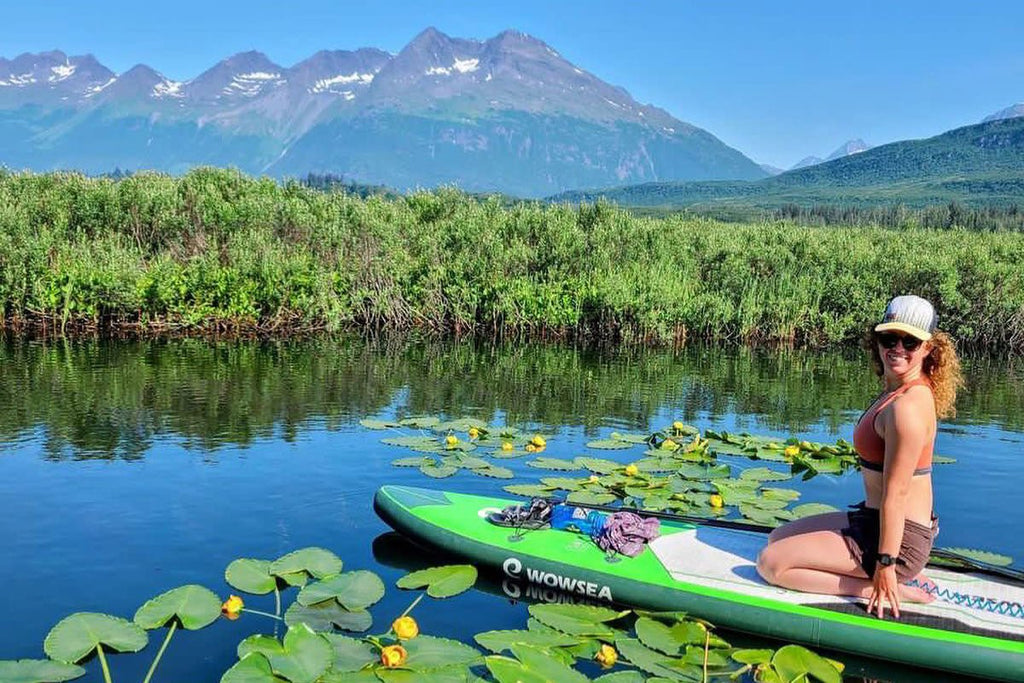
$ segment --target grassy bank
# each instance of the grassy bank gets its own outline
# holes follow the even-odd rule
[[[365,199],[248,177],[229,171],[202,169],[180,178],[142,174],[118,181],[69,175],[0,175],[0,308],[7,328],[58,331],[201,332],[215,330],[251,331],[270,335],[349,328],[417,328],[446,333],[583,337],[671,342],[689,338],[829,344],[855,339],[894,292],[915,291],[937,302],[944,327],[968,343],[1007,348],[1024,347],[1024,235],[943,230],[892,230],[877,228],[804,228],[770,222],[738,225],[697,218],[642,219],[602,205],[575,208],[479,201],[453,191]]]

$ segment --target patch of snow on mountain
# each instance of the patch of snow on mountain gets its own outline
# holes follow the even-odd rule
[[[85,95],[86,98],[92,97],[100,92],[112,84],[117,80],[117,77],[111,77],[106,83],[96,86],[89,88]]]
[[[184,84],[183,82],[166,80],[155,85],[152,92],[152,96],[157,97],[171,97],[180,98],[184,96],[180,89]]]
[[[356,97],[352,91],[345,91],[341,93],[344,96],[345,100],[350,101]]]
[[[51,68],[52,75],[48,79],[49,82],[57,82],[65,80],[74,74],[76,69],[76,65],[66,64],[64,65],[59,65]]]
[[[474,58],[462,60],[456,57],[453,63],[450,67],[444,67],[438,66],[429,68],[425,71],[425,75],[450,75],[455,71],[462,73],[469,73],[478,70],[479,66],[479,59]]]
[[[31,84],[36,82],[36,80],[31,73],[27,73],[19,75],[11,75],[7,81],[0,80],[0,86],[22,86]]]
[[[493,76],[492,75],[491,73],[488,73],[485,79],[485,81],[491,81]]]
[[[336,85],[342,85],[352,83],[359,83],[363,85],[368,85],[374,80],[374,74],[352,72],[354,73],[347,75],[338,75],[330,78],[317,80],[309,91],[310,93],[337,92],[331,89]]]
[[[222,94],[228,95],[239,94],[246,97],[252,97],[258,95],[267,84],[271,82],[275,85],[281,85],[285,83],[287,79],[282,79],[279,73],[253,72],[240,74],[233,77],[232,82],[222,89]]]

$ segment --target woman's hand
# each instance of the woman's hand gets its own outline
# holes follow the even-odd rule
[[[899,583],[894,565],[885,566],[876,565],[873,580],[873,589],[866,608],[869,614],[876,609],[878,618],[884,618],[884,602],[888,600],[894,617],[898,619],[900,615],[899,610]]]

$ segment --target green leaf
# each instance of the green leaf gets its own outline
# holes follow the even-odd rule
[[[343,563],[333,552],[319,547],[307,547],[287,554],[271,563],[270,573],[283,578],[287,575],[303,572],[314,578],[322,578],[341,572]]]
[[[646,646],[670,656],[676,656],[685,644],[686,640],[680,640],[671,628],[660,622],[646,617],[641,617],[636,621],[635,628],[639,640]]]
[[[258,652],[267,658],[274,673],[283,677],[292,683],[312,683],[328,670],[331,664],[333,652],[331,644],[303,623],[287,630],[282,644],[272,638],[265,636],[250,636],[239,645],[238,654],[242,659],[251,652]]]
[[[120,652],[136,652],[144,648],[149,640],[145,631],[137,625],[121,618],[99,613],[80,612],[72,614],[59,622],[47,635],[44,642],[44,651],[49,658],[72,664],[81,660],[102,644],[105,649]]]
[[[772,664],[785,681],[793,681],[804,675],[808,675],[823,683],[842,683],[842,677],[840,673],[832,664],[822,657],[807,649],[797,645],[786,645],[779,649],[772,658]]]
[[[26,660],[0,661],[0,683],[55,683],[72,680],[80,677],[87,673],[85,669],[73,664],[48,660]]]
[[[568,494],[565,502],[583,505],[605,505],[609,503],[614,502],[617,498],[614,494],[585,491],[573,491]]]
[[[580,638],[559,632],[553,633],[548,633],[526,630],[496,630],[477,634],[474,638],[482,646],[493,652],[497,653],[510,648],[512,644],[518,643],[542,647],[565,647],[575,645],[580,642]]]
[[[510,479],[515,477],[514,472],[508,468],[491,465],[487,467],[470,470],[475,474],[488,477],[502,479]]]
[[[799,498],[801,494],[797,491],[791,489],[775,488],[764,488],[760,494],[766,499],[790,502]]]
[[[179,587],[166,592],[148,601],[138,609],[134,616],[134,622],[142,628],[149,630],[165,626],[171,620],[176,618],[186,630],[198,630],[215,621],[221,615],[221,599],[206,587],[192,584]]]
[[[638,671],[621,671],[607,674],[594,679],[594,683],[643,683],[649,679]]]
[[[452,459],[451,464],[460,468],[471,469],[485,468],[490,466],[489,462],[482,458],[474,456],[460,455]]]
[[[393,466],[404,467],[420,467],[433,462],[430,457],[424,456],[415,456],[413,457],[401,458],[390,461]]]
[[[574,469],[584,468],[596,474],[610,474],[618,470],[622,467],[622,463],[606,459],[586,457],[577,457],[574,462],[580,466]]]
[[[769,649],[742,649],[734,651],[731,655],[734,660],[741,663],[753,665],[764,664],[770,663],[774,651]]]
[[[599,440],[593,440],[586,443],[586,447],[589,448],[603,450],[622,450],[632,448],[634,444],[625,441],[613,439],[601,439]]]
[[[535,604],[528,607],[529,614],[545,625],[566,634],[604,638],[609,638],[613,636],[613,630],[603,622],[611,621],[625,614],[605,607],[584,605],[558,604]]]
[[[403,426],[407,426],[419,429],[424,429],[431,428],[439,424],[440,422],[439,418],[432,416],[413,416],[401,420],[400,423]]]
[[[681,672],[668,666],[674,660],[657,651],[651,649],[642,644],[639,640],[621,637],[615,639],[615,646],[621,657],[638,668],[646,672],[657,676],[661,676],[675,680],[692,680],[688,677],[684,678]]]
[[[362,610],[378,602],[385,594],[385,585],[375,573],[365,570],[358,570],[328,577],[318,582],[307,585],[298,593],[297,602],[303,606],[308,606],[328,600],[333,599],[349,611]]]
[[[440,448],[441,444],[436,436],[399,436],[382,439],[381,442],[387,445],[412,448]]]
[[[296,602],[291,605],[284,614],[284,620],[287,626],[295,626],[301,623],[305,623],[316,631],[329,631],[336,627],[345,631],[360,632],[368,630],[372,624],[372,615],[367,610],[347,610],[333,600],[309,606],[303,606]]]
[[[678,475],[688,479],[703,480],[726,478],[731,477],[731,470],[729,466],[724,464],[718,465],[707,464],[685,463],[677,471]]]
[[[619,441],[624,441],[632,444],[641,445],[647,444],[651,436],[637,433],[626,433],[612,432],[610,436],[611,439]],[[693,433],[697,433],[695,429]]]
[[[405,667],[413,671],[422,672],[456,665],[467,666],[474,664],[480,659],[481,653],[473,647],[457,641],[421,634],[415,638],[402,642],[409,655]]]
[[[227,671],[221,678],[221,683],[288,683],[273,674],[270,663],[265,656],[257,652],[252,652],[244,657]]]
[[[792,478],[792,474],[776,471],[766,467],[757,467],[743,470],[738,477],[742,480],[767,481],[784,481]]]
[[[559,489],[567,491],[573,491],[580,488],[588,481],[585,479],[579,479],[567,477],[544,477],[539,481],[546,486],[555,489]]]
[[[529,672],[539,674],[548,680],[560,683],[585,683],[590,679],[551,655],[537,648],[518,643],[512,645],[511,648],[514,654]]]
[[[791,512],[795,518],[801,518],[821,514],[839,511],[834,507],[826,504],[818,503],[806,503],[793,508]]]
[[[358,423],[365,428],[375,430],[380,430],[397,427],[400,425],[394,422],[370,419],[362,419]]]
[[[953,464],[957,462],[957,459],[947,456],[937,455],[933,455],[932,460],[933,465]]]
[[[396,583],[399,588],[408,589],[414,589],[426,586],[428,596],[435,598],[445,598],[454,596],[466,591],[474,585],[477,579],[477,569],[471,565],[447,565],[412,572],[400,578]]]
[[[957,547],[941,548],[944,550],[971,559],[997,566],[1011,566],[1014,560],[1008,556],[987,551],[976,549]]]
[[[367,664],[377,662],[377,653],[373,647],[361,640],[338,634],[330,633],[319,634],[331,645],[333,655],[331,669],[337,672],[354,672],[359,670]]]
[[[398,668],[394,669],[378,668],[375,671],[376,676],[372,683],[466,683],[468,681],[483,682],[483,680],[471,674],[467,667],[457,665],[423,671],[415,671]],[[346,678],[342,683],[353,683],[350,679]],[[331,683],[322,679],[319,683]]]
[[[572,471],[582,469],[581,465],[575,461],[553,458],[540,457],[526,463],[530,467],[560,471]]]
[[[260,595],[273,591],[276,585],[276,579],[270,572],[271,562],[266,560],[243,558],[232,561],[228,566],[225,572],[225,579],[229,585],[243,592]]]
[[[502,487],[504,490],[515,495],[530,497],[546,497],[550,496],[552,492],[552,488],[531,484],[515,484]]]
[[[422,465],[419,469],[422,474],[434,478],[446,478],[455,474],[459,469],[450,465],[440,465],[432,463]]]
[[[554,683],[542,675],[529,671],[522,663],[517,660],[497,655],[492,655],[485,658],[487,668],[498,683]]]

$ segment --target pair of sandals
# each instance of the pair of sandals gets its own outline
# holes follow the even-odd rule
[[[490,523],[500,526],[521,529],[540,529],[549,527],[554,503],[546,498],[532,498],[528,505],[515,505],[509,506],[500,511],[488,514],[487,519]]]

